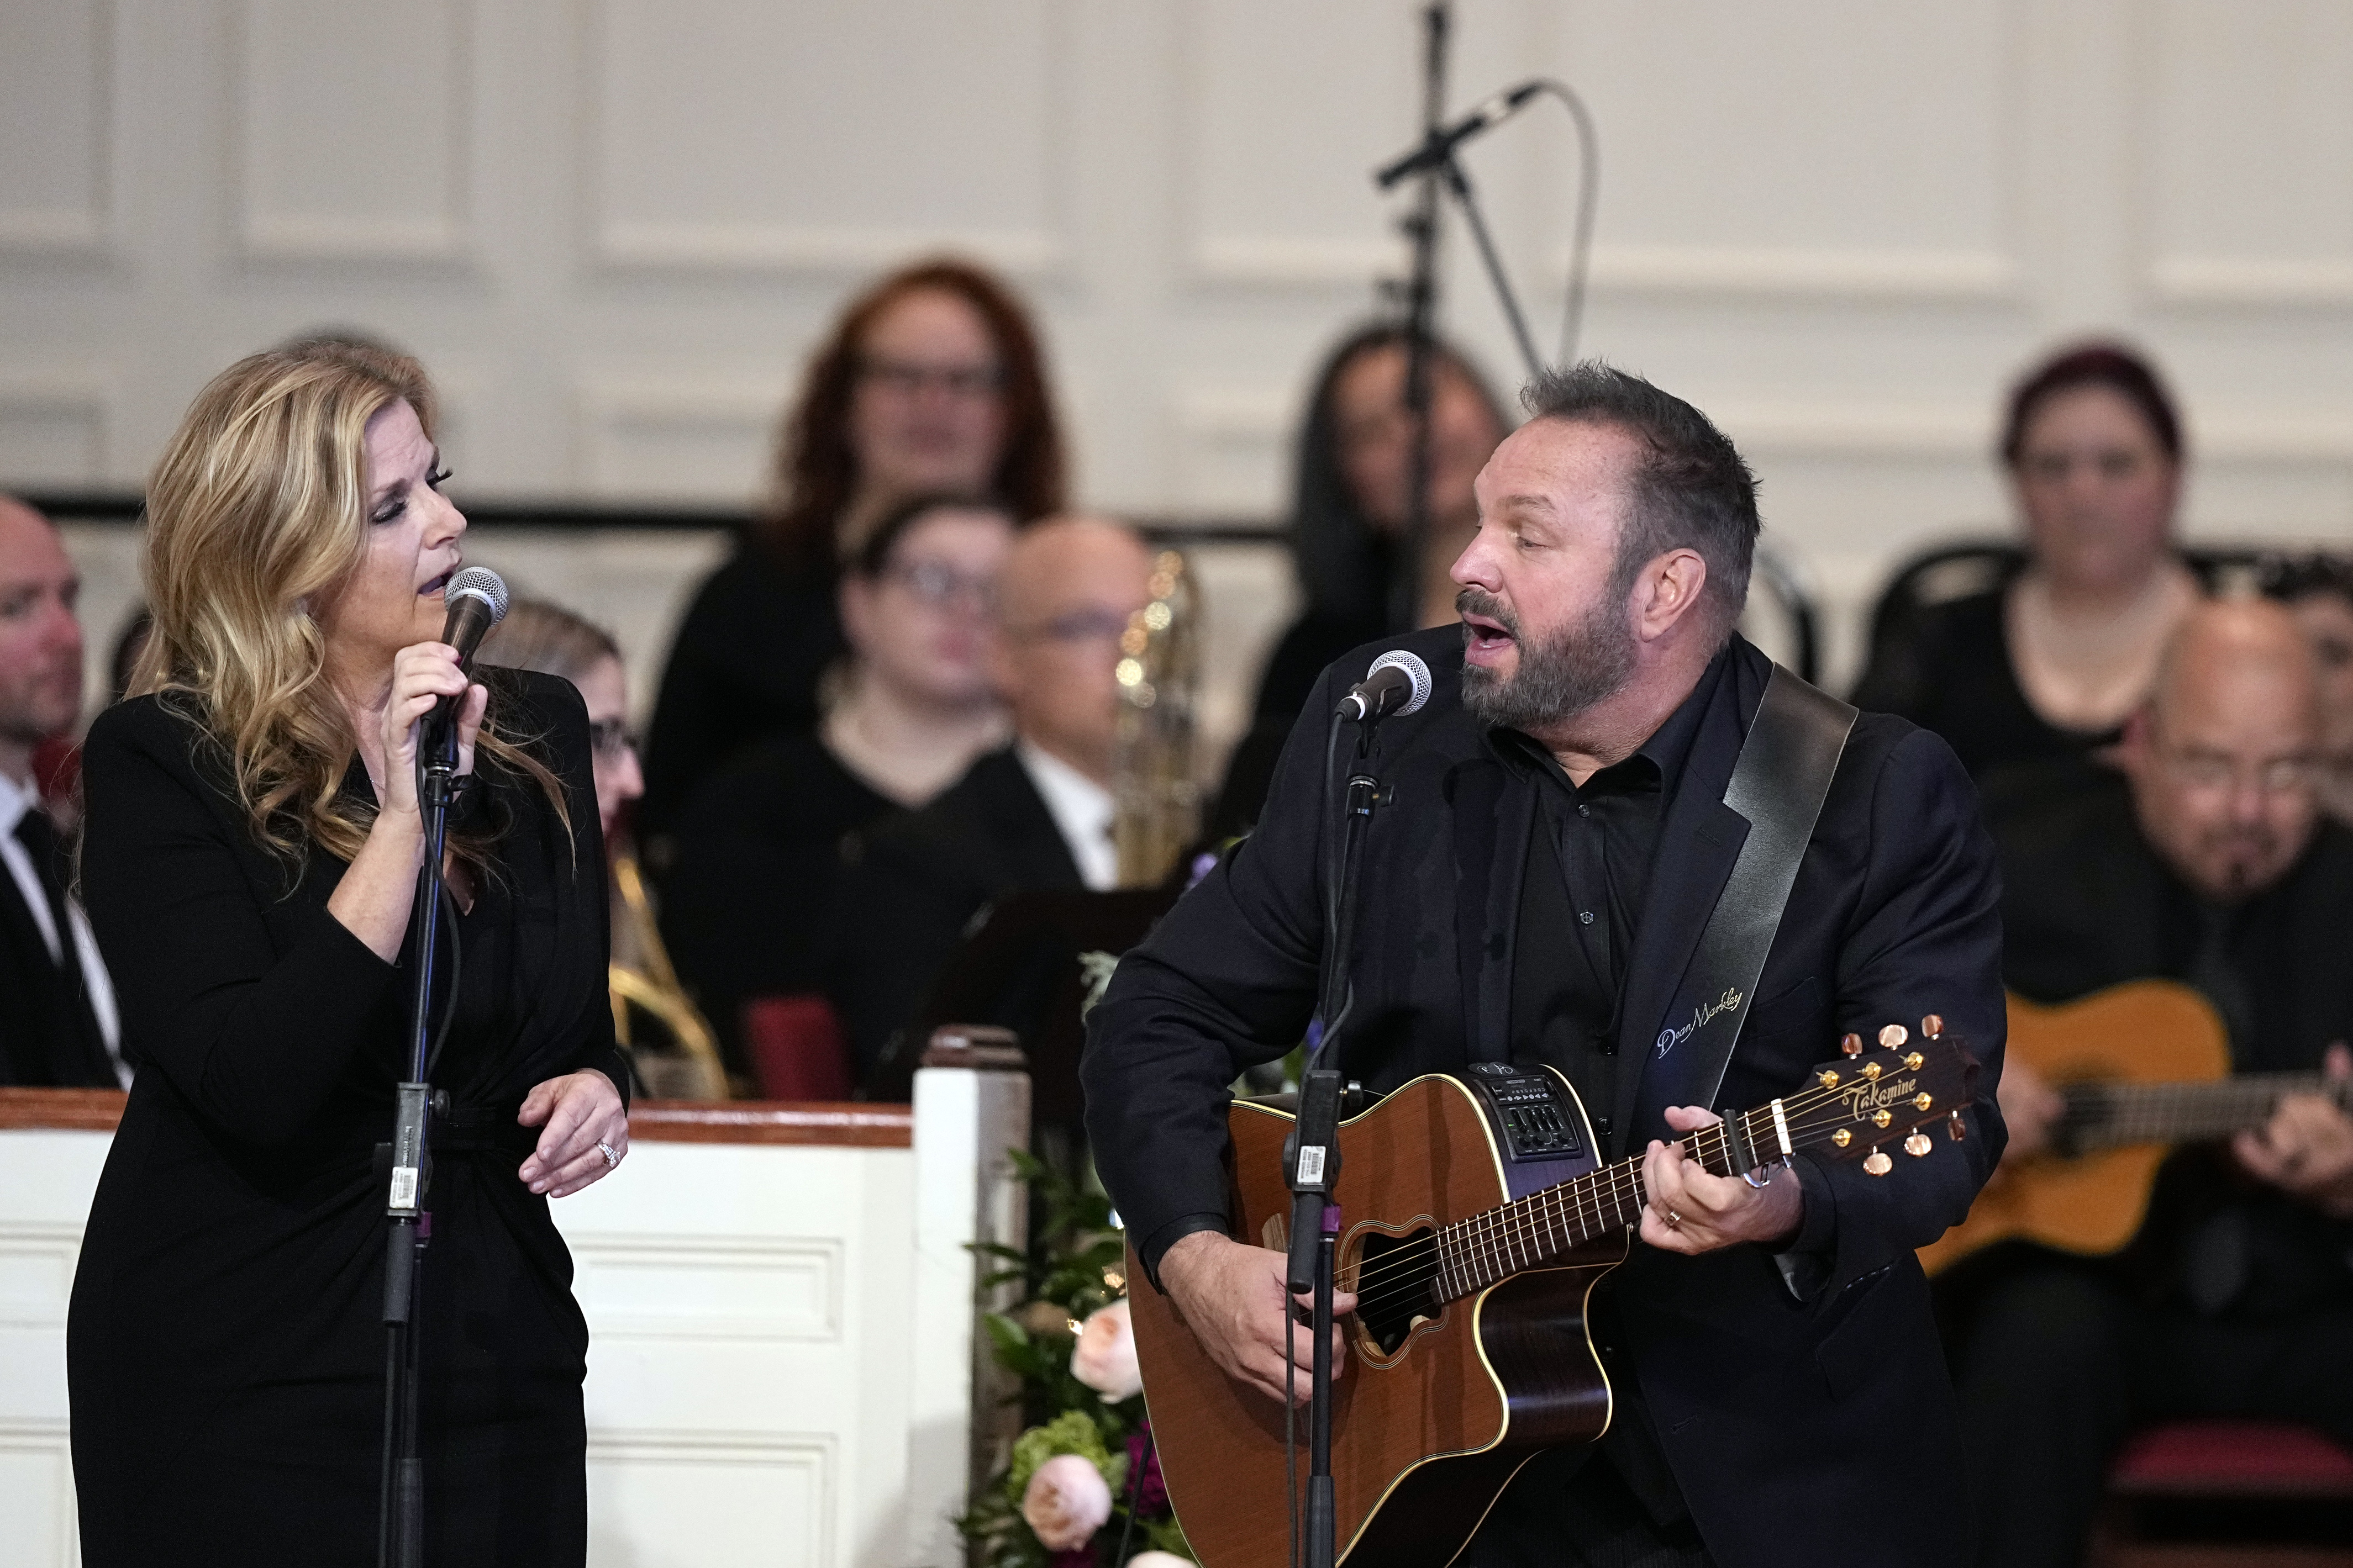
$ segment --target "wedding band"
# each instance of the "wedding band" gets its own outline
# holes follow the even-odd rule
[[[1665,1214],[1666,1223],[1671,1229],[1680,1229],[1682,1222],[1682,1216],[1670,1207]]]
[[[620,1159],[618,1152],[607,1142],[601,1140],[596,1142],[596,1147],[605,1159],[608,1169],[617,1166]]]

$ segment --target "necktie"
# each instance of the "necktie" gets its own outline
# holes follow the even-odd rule
[[[91,1005],[66,895],[66,867],[61,842],[47,815],[37,806],[25,810],[15,833],[32,860],[41,884],[58,940],[58,978],[73,1038],[53,1042],[50,1055],[60,1083],[113,1088],[118,1082]]]

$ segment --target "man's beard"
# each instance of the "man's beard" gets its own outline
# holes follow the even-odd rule
[[[1516,618],[1491,595],[1477,588],[1465,588],[1457,599],[1458,613],[1475,614],[1497,622],[1513,637],[1517,652],[1516,670],[1505,679],[1482,666],[1464,664],[1461,687],[1465,708],[1482,722],[1533,734],[1563,722],[1620,693],[1631,680],[1636,666],[1636,642],[1622,593],[1607,594],[1579,620],[1536,642],[1525,637]]]

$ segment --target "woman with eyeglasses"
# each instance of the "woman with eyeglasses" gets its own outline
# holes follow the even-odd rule
[[[996,497],[1021,521],[1060,510],[1065,485],[1062,445],[1036,332],[1024,308],[1004,283],[968,262],[935,258],[886,277],[852,301],[813,359],[778,437],[769,498],[750,535],[699,590],[669,655],[647,741],[646,795],[638,814],[651,861],[667,875],[667,836],[700,784],[733,753],[768,737],[813,731],[820,717],[819,678],[844,647],[834,593],[841,570],[888,511],[912,496],[944,493]]]
[[[2175,514],[2182,482],[2184,443],[2179,414],[2156,372],[2142,357],[2115,344],[2093,343],[2065,351],[2033,370],[2011,394],[2000,452],[2024,523],[2026,552],[2015,569],[1987,588],[1928,605],[1886,637],[1853,694],[1858,707],[1898,713],[1942,735],[1980,782],[1992,771],[2025,764],[2069,764],[2118,740],[2124,722],[2151,689],[2163,648],[2184,616],[2202,599],[2204,587],[2175,550]]]
[[[662,925],[684,983],[716,1026],[734,1072],[752,1072],[744,1008],[760,998],[815,997],[825,989],[835,955],[834,895],[842,838],[892,810],[923,805],[1008,737],[1007,721],[992,691],[987,665],[997,576],[1016,532],[1013,512],[993,502],[939,495],[906,500],[884,513],[849,556],[837,593],[849,654],[827,678],[828,711],[814,731],[775,737],[753,747],[703,782],[676,823],[672,869],[663,890]]]
[[[726,1099],[731,1089],[711,1029],[680,984],[659,932],[639,870],[628,821],[628,806],[644,794],[636,741],[628,727],[627,674],[618,641],[607,630],[551,602],[517,598],[480,647],[478,663],[552,675],[570,682],[580,694],[587,714],[594,781],[611,885],[608,986],[617,1036],[644,1091],[666,1099]]]

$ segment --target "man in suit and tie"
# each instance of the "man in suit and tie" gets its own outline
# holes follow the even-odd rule
[[[127,1088],[128,1075],[116,1056],[117,1026],[112,994],[81,910],[69,895],[69,868],[56,826],[41,803],[32,759],[38,745],[70,730],[81,710],[83,647],[75,605],[79,580],[54,527],[40,512],[0,495],[0,859],[7,872],[0,880],[0,1085]]]
[[[1518,1473],[1457,1561],[1473,1567],[1961,1563],[1968,1555],[1953,1401],[1915,1250],[1964,1216],[2004,1140],[1993,1097],[2004,1035],[1996,869],[1968,780],[1941,739],[1885,715],[1855,719],[1815,818],[1759,840],[1803,847],[1759,979],[1734,991],[1703,940],[1757,819],[1725,800],[1774,671],[1736,630],[1758,526],[1754,479],[1731,443],[1698,410],[1637,377],[1592,363],[1544,375],[1525,395],[1532,419],[1500,446],[1476,481],[1480,531],[1452,568],[1465,624],[1372,644],[1327,669],[1284,753],[1257,832],[1187,894],[1119,969],[1091,1017],[1083,1069],[1091,1146],[1146,1269],[1228,1376],[1271,1401],[1283,1397],[1286,1338],[1303,1369],[1313,1348],[1286,1311],[1284,1255],[1232,1237],[1227,1207],[1228,1085],[1306,1035],[1327,943],[1324,872],[1340,805],[1325,791],[1327,717],[1387,645],[1420,654],[1435,676],[1428,705],[1379,726],[1367,763],[1388,795],[1365,836],[1347,1016],[1333,1066],[1375,1092],[1477,1061],[1551,1065],[1579,1090],[1605,1158],[1644,1158],[1640,1240],[1592,1303],[1592,1336],[1617,1394],[1607,1435],[1592,1447],[1546,1450]],[[1986,1063],[1962,1140],[1879,1175],[1811,1156],[1721,1179],[1685,1162],[1672,1140],[1713,1116],[1791,1093],[1840,1039],[1939,1014]]]
[[[1120,637],[1133,614],[1148,604],[1151,556],[1134,531],[1106,520],[1075,516],[1045,520],[1023,531],[999,572],[992,679],[1011,719],[1015,740],[976,762],[963,778],[923,809],[884,824],[855,843],[844,896],[849,956],[836,990],[862,1079],[870,1075],[895,1031],[909,1019],[976,912],[1018,891],[1061,889],[1109,889],[1117,884],[1111,792],[1119,700],[1114,674]]]

